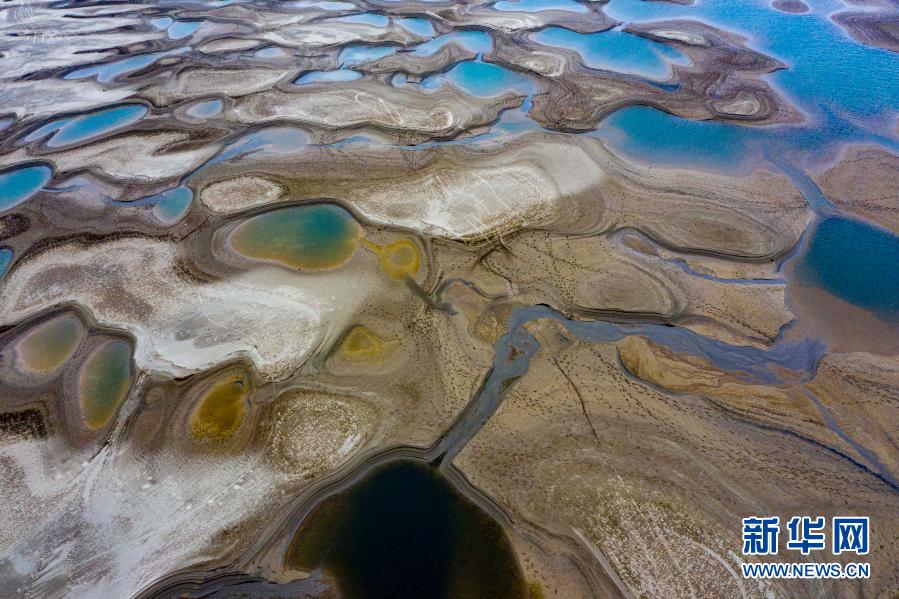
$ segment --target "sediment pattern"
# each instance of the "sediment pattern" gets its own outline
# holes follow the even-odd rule
[[[531,597],[887,597],[896,594],[899,385],[899,310],[895,305],[899,171],[890,84],[872,87],[869,111],[854,105],[852,81],[833,92],[807,88],[809,58],[775,50],[751,17],[738,27],[729,11],[688,0],[585,2],[575,0],[228,3],[179,0],[175,3],[13,2],[1,7],[0,41],[0,505],[0,597],[204,596],[208,593],[335,597],[347,592],[337,573],[287,559],[292,541],[318,508],[380,467],[405,459],[427,464],[502,528],[517,562],[511,566]],[[747,580],[740,575],[740,518],[755,515],[867,515],[874,531],[869,581]],[[896,51],[892,5],[826,14],[801,2],[757,2],[768,18],[807,19],[858,52]],[[650,115],[631,126],[615,119],[628,114]]]

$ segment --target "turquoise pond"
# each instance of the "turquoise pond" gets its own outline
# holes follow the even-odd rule
[[[330,83],[353,81],[361,78],[362,74],[354,70],[344,69],[329,71],[310,71],[303,74],[293,82],[297,85],[301,85],[315,83],[332,82]]]
[[[52,178],[52,171],[50,167],[45,165],[32,165],[23,167],[14,168],[0,173],[0,212],[11,209],[26,201],[40,190]]]
[[[421,82],[422,89],[436,89],[447,83],[451,84],[473,96],[488,97],[500,95],[507,92],[516,91],[522,93],[532,93],[537,87],[525,76],[497,65],[474,60],[457,63],[448,72],[429,77]]]
[[[86,141],[123,128],[143,118],[148,112],[147,107],[141,104],[129,104],[91,112],[83,115],[64,118],[49,122],[30,133],[23,140],[27,142],[43,139],[49,135],[43,144],[49,148],[58,148]]]
[[[208,165],[212,165],[246,156],[259,156],[266,153],[278,154],[293,151],[309,143],[309,138],[306,132],[296,128],[288,127],[269,127],[249,132],[239,138],[224,148],[216,157],[209,161]]]
[[[356,5],[348,2],[334,1],[319,1],[299,0],[301,1],[287,3],[284,7],[289,8],[304,9],[317,8],[323,10],[332,11],[351,10],[356,9]]]
[[[94,78],[101,83],[108,83],[123,75],[142,69],[150,65],[160,58],[167,54],[167,52],[158,52],[146,54],[138,55],[117,61],[80,68],[73,70],[64,76],[68,79]]]
[[[250,217],[236,225],[227,237],[227,243],[234,252],[249,259],[272,263],[296,270],[325,270],[338,267],[350,259],[355,252],[363,230],[352,214],[343,208],[334,204],[316,203],[277,209]]]
[[[196,21],[176,21],[167,27],[167,34],[169,38],[174,40],[184,38],[193,34],[203,23]]]
[[[151,25],[158,29],[162,30],[167,28],[172,24],[174,20],[170,17],[158,17],[150,20]]]
[[[189,188],[183,187],[176,187],[176,188],[163,192],[153,197],[153,213],[162,223],[169,224],[180,221],[186,214],[190,208],[193,197],[193,193]]]
[[[0,248],[0,279],[4,276],[9,267],[12,262],[13,256],[13,251],[8,248]]]
[[[874,143],[899,151],[899,143],[893,138],[876,133],[867,134],[844,122],[835,121],[826,126],[813,122],[790,126],[755,126],[717,121],[697,121],[681,118],[651,107],[637,105],[619,110],[602,121],[592,135],[605,139],[616,151],[641,161],[669,165],[708,166],[726,170],[738,168],[745,163],[757,161],[763,154],[779,154],[803,163],[828,151],[837,151],[845,142]],[[816,148],[817,154],[809,154],[808,148]]]

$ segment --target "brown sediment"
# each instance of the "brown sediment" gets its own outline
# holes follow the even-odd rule
[[[657,584],[671,593],[705,596],[765,596],[742,583],[732,549],[740,540],[731,522],[763,505],[771,513],[789,513],[798,497],[822,513],[835,516],[844,509],[843,497],[873,513],[888,513],[894,490],[848,460],[838,460],[807,441],[806,434],[814,430],[834,447],[846,447],[824,427],[809,401],[777,399],[779,395],[733,394],[744,407],[727,406],[727,374],[703,369],[702,376],[711,376],[706,392],[690,386],[675,390],[643,382],[622,367],[616,346],[581,342],[568,335],[566,343],[549,345],[532,358],[528,373],[510,389],[503,404],[454,462],[472,483],[497,500],[515,521],[536,523],[588,559],[600,554],[633,594],[656,594]],[[790,416],[795,433],[784,429],[778,417],[765,426],[755,419],[776,405]],[[532,331],[542,338],[567,337],[554,323],[532,323]],[[792,596],[815,597],[814,587],[786,581],[782,588]],[[689,386],[699,372],[681,361],[690,372],[682,382]],[[878,588],[890,588],[889,579],[882,577],[871,583]],[[835,477],[830,484],[821,484],[821,470]],[[636,371],[653,378],[645,361]],[[704,393],[720,394],[716,402],[700,398]],[[683,568],[690,568],[691,576],[682,576]],[[634,345],[627,359],[633,364]],[[668,386],[673,380],[656,380]]]
[[[402,53],[392,54],[379,59],[366,61],[353,66],[354,70],[375,74],[383,74],[404,73],[409,75],[421,77],[430,73],[437,73],[447,70],[457,63],[462,61],[474,59],[477,53],[464,47],[460,44],[451,41],[432,53],[425,56],[413,56],[408,53]]]
[[[867,459],[831,430],[815,405],[805,396],[799,383],[806,373],[784,371],[781,376],[791,384],[786,386],[750,382],[746,373],[722,371],[705,360],[692,356],[677,355],[666,348],[641,337],[629,336],[616,344],[623,369],[637,378],[669,393],[704,397],[743,418],[813,439],[819,443],[834,448],[860,462]],[[867,464],[874,470],[875,464]]]
[[[879,467],[895,480],[899,477],[899,460],[896,453],[897,425],[899,418],[899,389],[895,383],[899,378],[895,354],[891,357],[874,356],[866,352],[851,353],[831,353],[825,356],[818,365],[814,378],[806,384],[807,388],[830,413],[841,430],[856,443],[865,448],[871,455],[862,456],[861,460],[866,462],[875,461],[871,469]]]
[[[838,12],[830,17],[856,40],[869,45],[895,52],[899,52],[899,17],[895,12],[895,6],[885,11],[866,11],[862,12],[850,11]]]
[[[689,170],[649,169],[629,164],[610,154],[599,142],[562,134],[532,134],[500,143],[412,151],[386,147],[302,147],[274,157],[270,154],[207,166],[191,183],[198,197],[195,229],[187,236],[155,239],[125,237],[50,244],[25,258],[7,278],[0,306],[10,322],[23,316],[18,305],[37,311],[69,298],[83,303],[104,322],[126,324],[135,331],[140,368],[162,380],[141,388],[127,422],[117,430],[116,472],[136,472],[132,492],[148,484],[154,501],[171,502],[171,492],[191,499],[190,521],[206,521],[215,535],[169,533],[153,544],[182,559],[202,554],[229,564],[257,539],[256,535],[286,497],[306,498],[302,491],[333,475],[340,482],[363,458],[399,446],[429,447],[453,423],[489,370],[496,340],[504,333],[512,306],[543,301],[591,318],[673,320],[688,316],[712,321],[745,344],[771,338],[786,319],[778,283],[740,287],[686,275],[668,260],[683,257],[713,273],[763,272],[794,245],[811,214],[801,198],[783,178],[767,172],[727,178]],[[338,271],[299,273],[282,268],[245,268],[223,263],[211,248],[216,231],[272,209],[330,197],[357,216],[374,251],[359,251]],[[621,591],[609,577],[632,581],[611,567],[594,566],[594,551],[570,529],[556,530],[552,522],[515,516],[506,523],[524,553],[534,556],[529,577],[553,576],[543,587],[577,596],[592,587]],[[222,442],[201,442],[191,436],[190,415],[213,382],[235,378],[217,368],[235,356],[255,365],[255,392],[246,404],[243,422]],[[134,575],[141,588],[160,576],[156,568]],[[84,535],[73,556],[91,555],[90,535]],[[601,555],[585,521],[571,521]],[[617,231],[624,228],[640,243],[620,244]],[[601,272],[631,274],[602,285]],[[413,276],[422,295],[413,295],[402,282]],[[484,503],[506,501],[488,486]],[[377,337],[357,335],[360,325]],[[170,526],[185,526],[177,513]],[[774,186],[778,195],[759,193]]]
[[[899,323],[853,305],[819,288],[804,284],[794,275],[787,290],[790,309],[797,317],[796,323],[786,333],[787,338],[813,337],[823,340],[834,352],[858,352],[865,351],[877,354],[894,356],[899,354]]]
[[[247,381],[243,379],[229,379],[215,383],[201,398],[191,417],[190,422],[191,435],[200,440],[215,441],[225,441],[232,437],[242,423],[245,410],[244,404],[250,392]]]
[[[519,106],[525,97],[510,91],[496,98],[475,98],[450,87],[445,87],[429,94],[403,88],[396,88],[376,80],[359,80],[336,85],[310,84],[294,90],[267,90],[239,99],[227,116],[238,123],[263,123],[269,121],[285,121],[331,129],[367,126],[419,136],[423,139],[455,137],[468,129],[493,122],[502,110]]]
[[[269,89],[282,82],[287,82],[297,75],[297,69],[293,67],[289,69],[252,69],[242,68],[234,69],[191,67],[182,70],[177,77],[143,90],[141,94],[157,106],[167,106],[176,102],[207,95],[211,88],[234,99]],[[308,64],[308,68],[329,68],[334,63],[317,62]]]
[[[491,271],[516,282],[518,288],[517,299],[525,304],[545,302],[569,314],[577,314],[584,318],[620,315],[678,321],[698,318],[713,321],[744,336],[771,340],[778,335],[781,327],[792,320],[792,316],[784,307],[784,284],[775,282],[746,286],[738,290],[726,283],[698,277],[685,277],[678,267],[661,259],[650,257],[628,257],[617,243],[598,237],[571,238],[540,233],[518,235],[508,242],[509,252],[493,252],[484,263]]]
[[[481,28],[486,27],[498,33],[514,33],[538,30],[550,25],[555,25],[583,33],[593,33],[605,31],[619,23],[604,13],[600,4],[587,3],[580,5],[586,9],[586,13],[557,9],[549,9],[532,12],[508,10],[496,10],[486,3],[454,3],[451,8],[440,12],[441,17],[451,22],[456,26],[471,26]]]
[[[829,168],[814,176],[815,181],[823,193],[832,203],[841,208],[899,234],[899,156],[879,146],[854,145],[845,149],[841,157]]]
[[[588,68],[575,51],[543,46],[525,38],[498,35],[488,60],[534,75],[541,90],[534,98],[529,115],[545,128],[567,131],[592,130],[604,117],[621,108],[636,104],[649,105],[686,118],[699,119],[726,119],[765,124],[799,122],[803,116],[762,79],[764,75],[785,67],[783,63],[748,48],[744,38],[697,21],[676,20],[627,25],[623,30],[672,46],[690,58],[691,65],[671,64],[671,75],[663,87],[636,76]]]
[[[774,0],[771,4],[772,7],[783,12],[798,14],[806,13],[810,10],[809,6],[801,0]]]
[[[742,37],[694,20],[631,24],[624,30],[679,49],[691,64],[673,64],[666,82],[586,67],[576,52],[535,44],[528,34],[551,24],[593,33],[616,25],[595,2],[574,11],[500,11],[480,0],[470,3],[407,2],[297,11],[288,5],[178,10],[173,17],[205,21],[187,41],[174,40],[147,22],[160,8],[104,6],[102,14],[114,24],[101,35],[20,36],[1,55],[4,100],[16,109],[5,133],[3,165],[47,157],[56,173],[51,186],[0,219],[0,238],[17,259],[0,283],[0,503],[10,508],[0,522],[0,595],[82,592],[99,595],[151,595],[175,580],[188,592],[246,583],[254,590],[307,591],[301,572],[283,569],[284,542],[320,502],[393,459],[438,460],[441,473],[507,530],[534,597],[817,596],[821,585],[794,580],[761,587],[738,577],[739,517],[751,515],[842,514],[848,504],[877,522],[869,594],[891,594],[895,535],[895,326],[829,296],[785,282],[780,269],[814,215],[788,178],[766,169],[726,175],[634,164],[612,154],[599,141],[558,132],[507,133],[495,124],[525,99],[519,92],[481,99],[449,86],[428,93],[413,83],[476,55],[453,41],[427,57],[406,51],[424,40],[393,21],[382,27],[331,19],[371,9],[383,16],[428,18],[437,35],[474,29],[491,34],[496,45],[483,58],[537,82],[531,115],[540,126],[565,131],[585,131],[617,108],[641,103],[684,117],[764,124],[797,122],[802,116],[766,82],[783,64],[750,48]],[[358,221],[347,255],[323,265],[231,253],[223,238],[260,215],[330,202]],[[657,323],[700,334],[730,357],[815,336],[831,350],[804,371],[772,365],[770,380],[721,366],[647,335],[626,335],[614,342],[583,342],[557,319],[508,326],[529,305],[549,306],[582,325]],[[894,155],[868,146],[853,149],[816,180],[835,205],[894,231]],[[127,98],[153,103],[152,118],[80,147],[57,152],[16,141],[54,115],[81,112]],[[341,48],[350,43],[394,45],[396,54],[355,65],[364,78],[333,85],[293,85],[303,71],[336,69]],[[112,204],[147,197],[179,185],[189,186],[196,200],[182,223],[164,226],[140,203]],[[185,49],[105,82],[64,79],[72,70],[146,53]],[[891,20],[837,15],[835,20],[872,44],[890,44]],[[44,354],[33,351],[41,329],[61,320],[78,328],[77,340]],[[213,90],[224,110],[208,122],[186,118],[185,108]],[[101,8],[71,5],[59,21],[74,32]],[[487,380],[531,355],[527,341],[536,339],[529,368],[500,377],[496,398],[486,396]],[[102,378],[90,375],[110,347],[129,357]],[[290,58],[282,63],[253,54],[260,47],[280,47]],[[286,142],[252,137],[271,127],[295,134]],[[835,580],[832,593],[850,595],[860,588]],[[26,26],[54,12],[36,4]],[[391,87],[391,74],[405,73],[414,85]]]
[[[309,146],[263,161],[246,160],[239,163],[210,167],[194,180],[202,202],[233,211],[260,204],[250,185],[237,182],[252,180],[273,197],[307,199],[327,197],[342,200],[368,221],[410,227],[429,235],[477,242],[525,228],[549,229],[563,234],[585,234],[631,225],[674,249],[733,259],[770,260],[790,251],[812,215],[801,195],[785,177],[765,170],[737,178],[686,169],[657,169],[629,163],[613,155],[598,141],[565,134],[531,133],[505,142],[440,147],[411,151],[388,147],[358,147],[326,148]],[[242,192],[227,195],[205,191],[225,184]],[[276,196],[274,189],[288,189]]]

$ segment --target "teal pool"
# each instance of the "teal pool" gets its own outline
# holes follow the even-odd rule
[[[42,164],[15,168],[0,173],[0,212],[14,208],[27,200],[38,192],[52,177],[51,167]]]

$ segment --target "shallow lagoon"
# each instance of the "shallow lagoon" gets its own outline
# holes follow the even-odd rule
[[[797,272],[804,282],[818,286],[838,297],[890,320],[899,321],[899,242],[899,237],[861,221],[837,217],[829,217],[821,221],[812,232],[806,251],[797,266]]]
[[[147,107],[141,104],[126,104],[81,115],[53,121],[37,129],[23,139],[27,142],[41,139],[49,136],[43,143],[49,148],[57,148],[82,142],[120,129],[139,120],[148,113]]]
[[[11,249],[7,248],[0,248],[0,279],[4,276],[7,270],[12,262],[13,257],[13,253]]]
[[[361,226],[347,210],[333,204],[312,204],[274,210],[250,218],[236,226],[228,237],[228,243],[235,252],[248,258],[277,264],[297,270],[321,270],[335,268],[349,260],[355,252],[363,232]]]
[[[437,89],[445,83],[449,83],[474,96],[485,97],[497,96],[507,92],[532,93],[537,87],[525,76],[497,65],[476,60],[459,62],[445,73],[430,77],[422,81],[421,85],[423,89]]]
[[[57,372],[67,363],[77,350],[86,332],[81,320],[73,314],[63,314],[39,323],[23,334],[13,347],[16,358],[16,365],[22,372],[45,375]]]
[[[11,209],[24,202],[37,193],[52,177],[52,171],[49,166],[41,165],[35,165],[10,169],[0,174],[0,212]]]
[[[101,429],[109,423],[126,397],[132,381],[131,346],[124,340],[109,340],[103,342],[89,354],[81,368],[78,379],[78,395],[82,416],[89,429]]]

